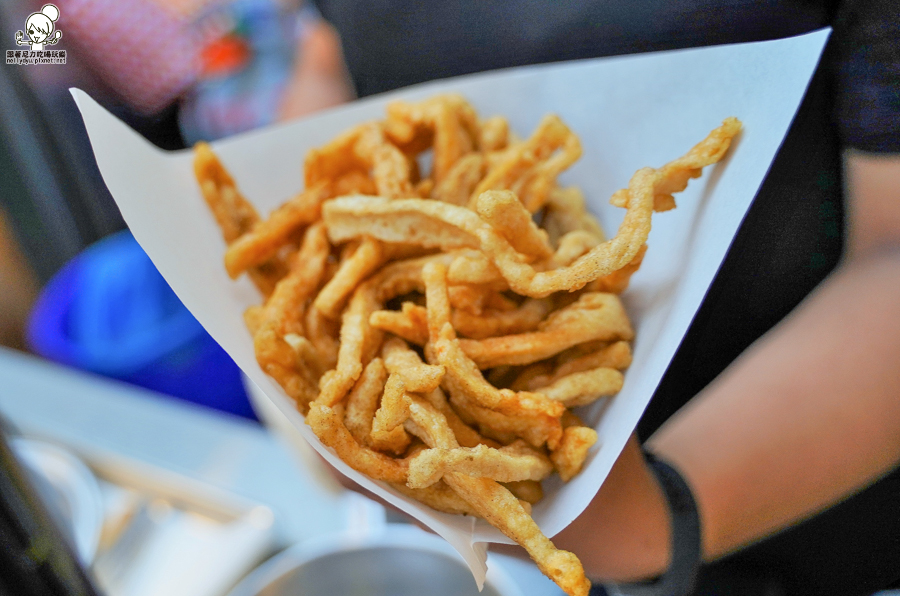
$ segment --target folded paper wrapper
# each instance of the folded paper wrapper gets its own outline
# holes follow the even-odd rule
[[[303,156],[359,122],[384,118],[386,103],[399,99],[415,101],[446,92],[463,94],[483,117],[503,114],[520,137],[529,135],[544,114],[556,113],[582,138],[583,158],[559,179],[561,184],[579,186],[610,237],[615,233],[625,211],[608,205],[608,198],[642,166],[658,167],[683,154],[728,116],[737,116],[745,127],[722,162],[708,169],[676,198],[677,209],[654,215],[646,258],[623,298],[635,328],[634,357],[620,394],[579,411],[600,435],[581,473],[567,484],[554,480],[545,481],[545,497],[532,511],[544,533],[552,537],[576,518],[595,495],[640,418],[700,304],[793,119],[829,34],[828,29],[789,39],[516,68],[429,83],[361,100],[302,120],[259,130],[212,144],[247,198],[265,215],[303,188]],[[71,90],[84,118],[102,176],[134,235],[181,300],[259,388],[267,410],[277,408],[290,422],[286,432],[302,435],[337,470],[414,517],[448,540],[467,561],[479,585],[485,580],[487,542],[508,543],[508,539],[482,519],[438,513],[352,470],[319,442],[279,386],[261,371],[255,360],[251,338],[243,323],[242,312],[262,299],[247,278],[232,281],[222,265],[225,246],[218,227],[206,207],[193,174],[191,150],[169,153],[156,149],[78,89]]]

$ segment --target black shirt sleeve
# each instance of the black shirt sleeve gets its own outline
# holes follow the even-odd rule
[[[834,21],[834,33],[838,52],[834,64],[836,120],[843,143],[848,146],[871,152],[900,152],[900,5],[894,0],[848,0],[841,5]]]

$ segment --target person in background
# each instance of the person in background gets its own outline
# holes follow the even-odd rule
[[[433,79],[526,64],[785,37],[832,25],[833,34],[794,122],[704,302],[631,441],[587,511],[554,539],[558,546],[575,552],[595,580],[637,581],[673,572],[673,561],[681,561],[664,492],[641,450],[641,443],[680,472],[692,492],[699,514],[703,565],[694,593],[858,595],[900,583],[900,307],[900,33],[900,14],[889,0],[774,0],[770,2],[698,0],[552,3],[538,0],[420,3],[398,0],[318,0],[319,11],[339,32],[348,70],[360,97]]]
[[[180,133],[185,144],[224,137],[266,125],[286,116],[294,117],[352,99],[350,82],[344,71],[337,38],[332,28],[320,18],[314,8],[291,0],[194,0],[58,0],[67,38],[77,57],[100,80],[112,97],[137,115],[150,118],[177,104]]]
[[[45,37],[64,40],[53,47],[67,51],[66,65],[36,65],[8,70],[3,84],[24,88],[20,99],[28,105],[29,126],[44,132],[36,141],[48,160],[61,169],[58,175],[61,220],[73,223],[64,229],[45,219],[41,207],[53,193],[24,186],[0,200],[0,337],[0,345],[23,348],[23,328],[40,286],[84,247],[125,227],[97,171],[86,134],[67,88],[80,87],[162,149],[179,149],[198,140],[211,140],[258,127],[286,117],[295,117],[349,100],[354,96],[334,29],[320,18],[314,7],[299,0],[54,0],[54,5],[26,0],[0,6],[0,19],[12,37],[15,28],[37,26]],[[1,168],[44,172],[45,162],[35,158],[24,164],[22,156],[10,149],[0,161]],[[8,107],[8,117],[24,109]],[[22,32],[22,43],[32,43],[27,33]]]

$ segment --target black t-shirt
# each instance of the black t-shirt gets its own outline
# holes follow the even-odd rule
[[[794,122],[707,295],[640,424],[638,433],[646,437],[695,395],[747,347],[793,309],[838,264],[843,244],[842,149],[849,146],[872,152],[900,152],[900,7],[892,0],[576,0],[565,2],[538,0],[480,0],[465,3],[404,0],[318,0],[320,11],[339,31],[350,72],[360,97],[438,78],[518,65],[787,37],[831,25],[833,33]],[[751,587],[754,575],[775,574],[786,594],[863,595],[900,581],[900,471],[896,471],[873,486],[815,517],[703,570],[707,578],[726,570],[746,576]]]

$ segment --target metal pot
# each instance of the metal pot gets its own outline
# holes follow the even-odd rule
[[[478,596],[478,589],[470,571],[460,556],[441,538],[406,524],[388,524],[383,527],[361,533],[345,533],[312,542],[299,544],[280,553],[255,570],[230,592],[229,596]],[[502,568],[492,561],[481,596],[521,596],[519,589]]]

